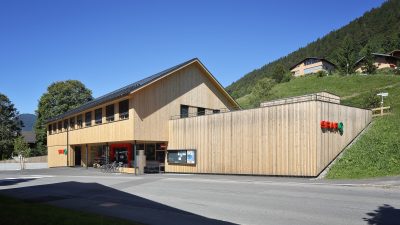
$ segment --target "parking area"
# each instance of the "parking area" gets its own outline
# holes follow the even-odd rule
[[[308,224],[366,224],[373,220],[400,221],[400,178],[390,178],[375,180],[347,181],[331,181],[306,178],[206,175],[166,174],[154,174],[139,176],[135,176],[131,174],[106,174],[94,169],[74,168],[55,168],[47,169],[16,171],[1,171],[0,176],[0,194],[8,195],[32,201],[42,202],[68,208],[124,218],[148,224]]]

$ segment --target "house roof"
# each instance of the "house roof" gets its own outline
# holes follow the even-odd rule
[[[102,104],[122,97],[127,96],[133,92],[158,80],[173,73],[174,72],[194,62],[199,63],[216,83],[220,88],[224,95],[235,105],[240,108],[239,104],[229,95],[223,87],[200,61],[198,58],[194,58],[187,61],[157,73],[138,81],[121,88],[90,101],[78,107],[68,111],[64,113],[51,118],[46,121],[46,123],[50,123],[63,118],[73,115],[91,108]]]
[[[400,52],[400,50],[399,49],[395,49],[397,50],[394,50],[388,53],[389,55],[393,56],[394,53],[399,52]]]
[[[392,52],[388,54],[380,53],[372,53],[373,56],[384,57],[398,59],[400,58],[390,55],[395,51],[392,51]],[[353,64],[356,65],[357,65],[366,57],[364,56],[362,57]]]
[[[308,59],[314,59],[327,62],[331,64],[336,67],[336,65],[328,60],[324,58],[316,57],[307,57],[305,58],[299,62],[290,67],[289,70],[291,70],[301,63]]]

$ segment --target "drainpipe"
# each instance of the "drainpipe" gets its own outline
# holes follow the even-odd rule
[[[88,144],[86,144],[86,169],[88,169]]]
[[[67,168],[69,165],[69,125],[68,123],[67,130]]]

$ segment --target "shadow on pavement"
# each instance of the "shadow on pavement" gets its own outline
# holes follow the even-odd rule
[[[11,179],[1,179],[0,182],[0,186],[7,186],[16,184],[24,182],[28,182],[29,181],[37,179],[35,178],[13,178]]]
[[[96,183],[67,182],[59,183],[0,190],[0,194],[6,195],[22,199],[28,202],[41,202],[72,209],[86,211],[131,220],[137,222],[148,224],[172,224],[176,225],[181,224],[234,224],[227,222],[209,218],[182,210],[166,205],[141,197],[121,191]]]
[[[363,218],[365,222],[366,221],[367,221],[369,225],[399,225],[400,223],[400,209],[397,209],[390,205],[386,204],[383,205],[378,207],[379,208],[373,211],[375,212],[365,213],[371,218]]]

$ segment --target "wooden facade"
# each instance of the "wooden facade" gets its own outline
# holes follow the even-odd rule
[[[253,109],[190,118],[178,119],[169,121],[170,129],[169,149],[196,149],[196,165],[188,165],[166,164],[166,172],[189,173],[208,173],[231,174],[266,175],[303,176],[317,176],[371,121],[371,111],[318,100],[311,100],[302,102],[270,106]],[[320,128],[320,120],[341,121],[344,125],[344,132],[342,136],[336,131],[325,131]]]
[[[167,143],[169,138],[168,131],[168,122],[171,117],[180,114],[180,109],[181,105],[189,105],[193,111],[198,108],[231,110],[239,107],[236,103],[197,58],[141,86],[127,95],[94,106],[85,110],[54,120],[48,122],[47,141],[49,167],[66,166],[74,166],[75,158],[75,147],[81,148],[81,165],[85,165],[86,161],[86,145],[90,151],[93,146],[108,145],[115,143],[133,143],[137,141],[141,143]],[[118,103],[124,100],[129,100],[129,109],[128,118],[120,118],[120,114],[118,110]],[[105,107],[114,103],[114,121],[107,121]],[[96,123],[94,110],[101,109],[102,113],[101,123]],[[85,113],[91,113],[91,126],[85,126]],[[83,123],[81,127],[77,124],[78,116],[82,116]],[[74,121],[74,125],[68,124],[66,128],[64,126],[64,120],[70,121]],[[92,164],[93,158],[90,152],[88,154],[88,164]],[[61,149],[68,149],[68,160],[66,155],[61,153]],[[57,127],[55,131],[52,130],[55,125]]]

